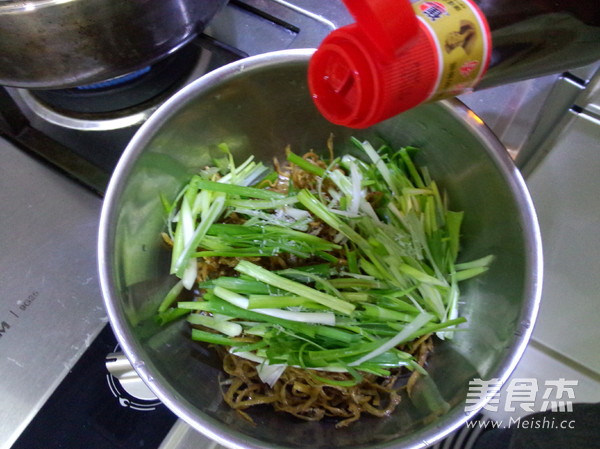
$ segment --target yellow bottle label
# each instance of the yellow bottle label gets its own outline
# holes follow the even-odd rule
[[[438,56],[438,79],[427,101],[433,101],[454,96],[472,89],[479,81],[485,72],[489,63],[491,47],[491,39],[489,29],[485,17],[473,2],[469,0],[439,0],[433,1],[413,0],[412,5],[418,18],[429,32],[430,37],[436,44]]]

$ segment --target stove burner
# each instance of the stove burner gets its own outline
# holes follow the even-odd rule
[[[94,90],[103,88],[108,87],[120,85],[136,79],[142,76],[152,70],[152,66],[148,66],[141,69],[128,74],[105,81],[81,86],[75,87],[75,89],[80,90]]]
[[[66,89],[30,91],[32,95],[47,106],[59,111],[86,114],[97,114],[112,113],[137,107],[159,98],[163,98],[171,94],[180,87],[194,68],[199,58],[197,46],[188,45],[155,64],[123,76],[102,82]]]

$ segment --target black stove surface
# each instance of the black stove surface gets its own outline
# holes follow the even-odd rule
[[[114,352],[118,344],[108,324],[93,342],[12,447],[12,449],[127,449],[139,448],[152,449],[158,448],[176,420],[176,416],[157,400],[151,401],[134,398],[118,387],[118,381],[109,374],[104,364],[107,354]]]

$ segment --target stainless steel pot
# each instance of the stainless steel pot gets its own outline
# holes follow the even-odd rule
[[[30,0],[0,0],[0,84],[31,89],[58,89],[102,81],[132,72],[158,60],[193,38],[210,20],[228,0]]]
[[[464,412],[469,381],[475,378],[506,380],[521,357],[530,336],[536,316],[540,292],[542,263],[539,230],[527,188],[504,148],[486,126],[458,100],[423,105],[369,129],[357,131],[332,125],[320,116],[312,102],[305,82],[310,50],[277,52],[244,59],[205,75],[173,96],[142,126],[125,151],[109,185],[102,212],[99,237],[99,269],[105,304],[114,330],[122,348],[142,379],[169,408],[199,431],[230,447],[259,449],[272,448],[346,448],[351,449],[422,448],[451,432],[483,406],[483,402],[469,412]],[[252,414],[258,425],[250,424],[225,405],[220,393],[220,364],[212,350],[191,342],[184,321],[160,328],[152,318],[160,301],[176,280],[169,276],[169,255],[159,236],[165,225],[159,194],[173,198],[186,180],[218,154],[217,145],[225,141],[239,161],[251,154],[268,163],[290,143],[296,151],[324,149],[329,133],[334,132],[338,156],[351,135],[371,141],[383,135],[393,146],[412,145],[424,148],[417,163],[427,165],[431,173],[452,199],[452,209],[465,211],[462,254],[465,261],[493,253],[496,260],[484,276],[462,283],[461,312],[469,320],[464,332],[438,346],[427,367],[430,377],[424,377],[417,394],[384,420],[366,417],[346,429],[333,429],[332,423],[304,423],[265,409]],[[432,407],[445,412],[432,419]]]

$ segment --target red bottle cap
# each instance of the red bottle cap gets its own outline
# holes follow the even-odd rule
[[[435,89],[440,65],[436,44],[422,22],[417,18],[409,0],[343,0],[357,22],[335,30],[326,37],[311,59],[308,74],[309,88],[317,107],[324,117],[333,123],[354,128],[365,128],[409,109],[427,100]]]

